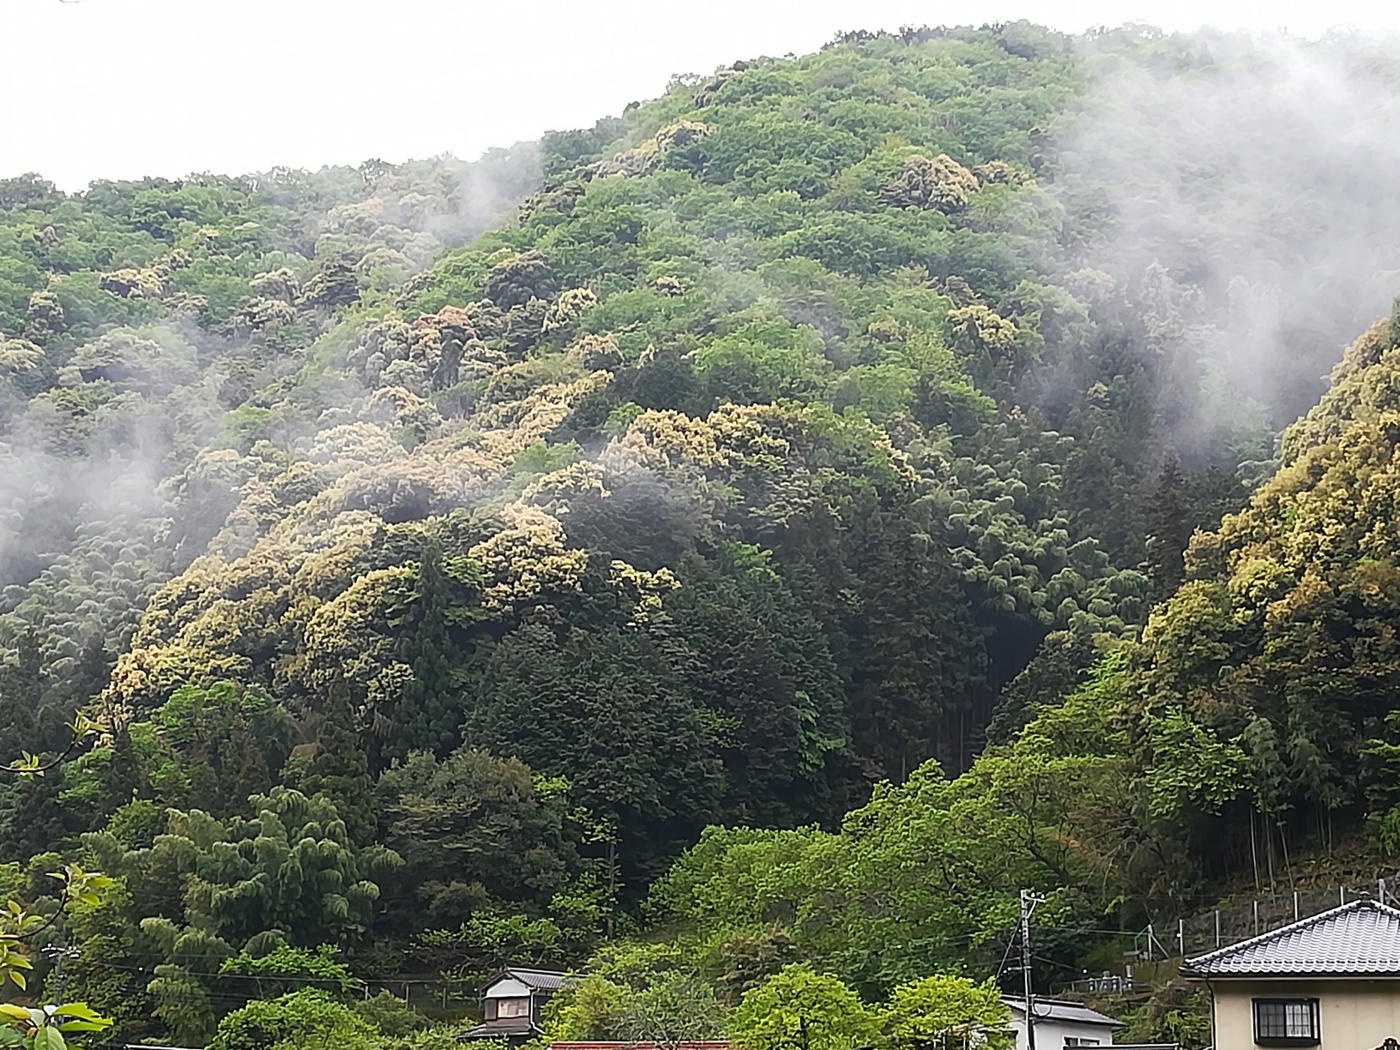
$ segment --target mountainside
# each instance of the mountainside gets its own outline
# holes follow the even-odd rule
[[[1027,885],[1047,893],[1046,976],[1075,969],[1105,929],[1129,929],[1189,910],[1207,878],[1252,871],[1255,881],[1293,885],[1296,861],[1369,813],[1377,833],[1375,865],[1400,846],[1394,693],[1399,665],[1395,630],[1399,554],[1394,523],[1395,465],[1400,454],[1400,325],[1380,322],[1348,350],[1323,401],[1283,435],[1283,467],[1214,532],[1197,532],[1187,554],[1189,580],[1151,615],[1140,639],[1116,642],[1082,683],[1053,674],[1026,702],[1030,721],[1012,742],[988,748],[964,775],[950,780],[932,763],[847,816],[839,832],[711,829],[656,887],[653,900],[703,955],[777,921],[801,950],[874,995],[930,970],[994,969],[1015,920],[1017,891]]]
[[[1225,837],[1212,825],[1197,845],[1218,869],[1243,866],[1251,841],[1272,867],[1286,858],[1290,838],[1331,840],[1334,824],[1349,825],[1370,806],[1381,817],[1394,798],[1394,767],[1388,764],[1396,670],[1397,538],[1394,515],[1397,424],[1395,385],[1400,329],[1396,318],[1378,323],[1349,348],[1320,404],[1283,435],[1281,468],[1239,514],[1226,516],[1218,532],[1196,535],[1187,552],[1187,583],[1150,617],[1132,674],[1135,712],[1151,724],[1180,712],[1213,733],[1209,748],[1171,759],[1184,785],[1199,771],[1198,797],[1178,798],[1172,817],[1190,829],[1211,794],[1224,801],[1240,788],[1259,824]],[[1382,840],[1388,849],[1398,844],[1393,817],[1386,817]],[[1225,763],[1212,772],[1191,769],[1201,754]],[[1163,766],[1165,756],[1154,753],[1153,766]],[[1237,808],[1233,826],[1246,816]]]
[[[996,976],[1021,887],[1048,892],[1045,979],[1113,954],[1111,934],[1231,877],[1263,879],[1364,824],[1382,849],[1400,848],[1393,479],[1400,317],[1370,325],[1400,284],[1400,207],[1389,187],[1400,49],[1337,35],[1318,44],[1130,29],[1073,38],[1021,24],[845,36],[811,57],[736,63],[594,125],[480,159],[98,185],[66,196],[34,176],[0,181],[0,724],[5,753],[64,754],[62,770],[0,787],[0,857],[18,896],[39,898],[53,864],[77,857],[119,879],[117,895],[62,926],[85,950],[69,977],[133,1039],[204,1040],[275,977],[283,990],[433,973],[465,982],[507,962],[574,966],[593,956],[599,986],[553,1029],[583,1039],[618,1033],[645,994],[681,996],[703,1028],[784,964],[811,962],[871,1000],[935,973]],[[81,709],[104,729],[70,753],[64,721]]]

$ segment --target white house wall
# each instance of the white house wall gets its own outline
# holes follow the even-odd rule
[[[485,993],[485,997],[489,999],[518,998],[528,997],[531,993],[529,987],[522,982],[513,978],[506,977],[489,987]]]
[[[1036,1050],[1064,1050],[1066,1038],[1092,1039],[1106,1047],[1112,1043],[1112,1029],[1108,1026],[1043,1019],[1037,1019],[1035,1026]],[[1012,1027],[1016,1037],[1016,1050],[1028,1050],[1024,1019],[1013,1011]]]

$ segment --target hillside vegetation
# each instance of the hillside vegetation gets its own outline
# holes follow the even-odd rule
[[[469,982],[511,961],[591,971],[550,1022],[555,1036],[639,1038],[640,1017],[766,1049],[774,1001],[844,1018],[829,1040],[913,1048],[937,1024],[995,1023],[992,978],[1007,948],[1021,887],[1046,892],[1042,982],[1112,957],[1113,936],[1230,878],[1281,879],[1296,855],[1363,826],[1377,849],[1400,849],[1395,445],[1400,436],[1400,317],[1371,324],[1400,282],[1400,221],[1380,143],[1397,141],[1383,111],[1330,153],[1316,146],[1333,114],[1393,90],[1400,53],[1342,36],[1315,45],[1127,29],[1075,38],[1022,24],[851,35],[806,58],[739,62],[598,123],[480,159],[97,185],[67,196],[34,175],[0,181],[0,753],[64,753],[75,710],[104,725],[49,776],[0,785],[0,858],[13,894],[42,904],[54,865],[77,859],[118,879],[114,893],[54,927],[83,954],[64,971],[70,988],[118,1020],[123,1036],[250,1050],[332,1031],[345,1047],[432,1046],[417,1016],[381,998],[352,1011],[357,982],[417,975]],[[1180,1010],[1142,1037],[1199,1038]]]

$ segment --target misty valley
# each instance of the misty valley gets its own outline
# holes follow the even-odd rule
[[[38,173],[0,172],[0,631],[0,1000],[0,1046],[544,1050],[553,1043],[696,1050],[1012,1050],[1033,994],[1121,1023],[1109,1040],[1204,1050],[1213,1043],[1209,994],[1178,972],[1194,922],[1219,944],[1297,917],[1305,895],[1400,885],[1400,41],[1337,33],[1318,40],[1131,26],[1074,36],[1019,23],[842,34],[813,55],[736,61],[596,122],[480,156],[95,183],[66,193]],[[1294,912],[1260,915],[1258,901],[1287,893]]]

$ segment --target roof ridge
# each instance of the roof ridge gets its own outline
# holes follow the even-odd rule
[[[1032,996],[1035,1018],[1050,1019],[1056,1016],[1067,1017],[1071,1015],[1079,1015],[1077,1019],[1085,1023],[1104,1025],[1120,1026],[1124,1023],[1077,1000],[1064,1000]],[[1025,996],[1002,995],[1000,1000],[1011,1009],[1025,1012],[1027,1008]]]
[[[1265,974],[1385,975],[1392,978],[1400,976],[1400,910],[1366,896],[1241,941],[1183,961],[1180,972],[1188,978],[1231,977]]]
[[[1184,968],[1192,968],[1199,964],[1213,962],[1221,958],[1279,939],[1349,912],[1370,909],[1378,911],[1400,921],[1400,910],[1384,904],[1367,895],[1330,909],[1238,942],[1184,960]]]
[[[1043,995],[1032,995],[1032,999],[1036,1005],[1059,1005],[1082,1008],[1091,1009],[1085,1001],[1076,999],[1066,999]],[[1026,1000],[1025,995],[1003,994],[1001,998],[1010,1002],[1024,1004]]]
[[[545,970],[536,968],[511,966],[504,968],[478,987],[482,992],[495,985],[504,978],[509,977],[524,983],[534,989],[545,991],[554,991],[564,987],[577,978],[572,972],[558,970]]]

